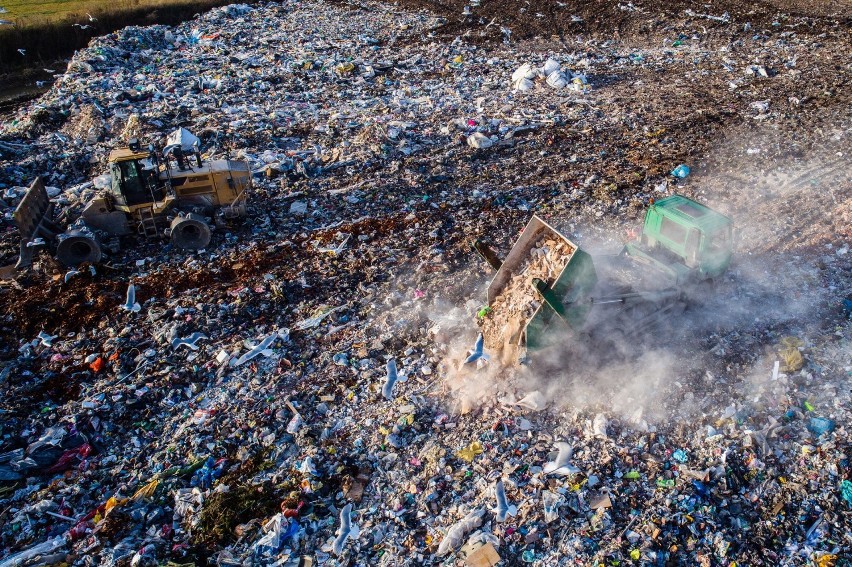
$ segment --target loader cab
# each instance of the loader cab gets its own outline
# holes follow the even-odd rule
[[[163,187],[158,184],[158,175],[155,166],[148,161],[149,154],[141,152],[135,152],[127,148],[112,151],[109,157],[111,180],[110,194],[116,208],[129,212],[138,206],[163,201],[165,194]]]
[[[668,260],[682,264],[699,275],[699,279],[713,278],[722,274],[730,263],[732,251],[732,220],[726,216],[683,196],[675,195],[659,201],[650,207],[646,214],[642,237],[643,247],[659,256],[664,256]]]

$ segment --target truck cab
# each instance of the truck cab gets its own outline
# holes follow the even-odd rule
[[[129,147],[111,151],[109,158],[111,185],[109,192],[116,207],[127,212],[132,212],[133,207],[162,201],[165,196],[164,188],[158,181],[158,174],[156,166],[148,162],[149,153],[134,152]]]
[[[674,195],[654,203],[647,211],[640,240],[625,246],[626,253],[637,260],[652,264],[673,277],[678,284],[715,278],[726,271],[731,261],[733,236],[731,218],[681,195]]]

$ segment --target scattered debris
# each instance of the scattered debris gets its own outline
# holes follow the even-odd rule
[[[110,191],[109,154],[136,138],[144,149],[174,131],[173,151],[199,152],[205,163],[227,160],[247,163],[246,216],[202,215],[211,239],[203,249],[180,250],[163,234],[99,235],[102,263],[69,270],[53,263],[50,236],[34,236],[27,243],[34,265],[0,281],[0,565],[442,565],[806,564],[839,567],[850,554],[849,359],[850,237],[848,28],[840,17],[729,2],[705,14],[650,3],[524,4],[466,2],[424,6],[409,0],[398,5],[306,2],[222,6],[177,26],[130,27],[97,39],[76,54],[47,94],[0,122],[0,256],[12,265],[22,252],[13,214],[38,175],[57,224],[77,219],[99,191]],[[637,239],[641,216],[675,191],[733,214],[740,232],[731,269],[693,293],[684,312],[647,338],[587,340],[607,357],[590,365],[582,348],[504,364],[488,333],[510,342],[541,300],[532,280],[553,281],[565,255],[600,248],[604,256]],[[496,251],[507,251],[534,214],[578,244],[532,238],[533,253],[512,269],[519,290],[482,306],[487,275],[468,249],[471,239],[488,238]]]

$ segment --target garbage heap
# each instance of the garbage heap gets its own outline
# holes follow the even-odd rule
[[[774,210],[767,181],[706,185],[762,220],[766,243],[748,249],[769,254],[777,241],[793,247],[789,223],[814,202],[832,211],[830,230],[809,215],[812,256],[784,247],[781,262],[766,265],[774,295],[735,269],[717,306],[746,306],[724,322],[672,336],[620,367],[532,375],[521,367],[479,382],[490,362],[470,373],[480,397],[467,413],[456,412],[446,364],[474,343],[487,277],[465,248],[470,236],[487,234],[508,247],[534,210],[571,224],[565,234],[611,235],[652,196],[676,190],[699,194],[691,180],[707,173],[697,164],[685,180],[667,176],[677,164],[708,149],[717,127],[770,124],[765,145],[726,143],[726,150],[787,166],[777,131],[800,104],[808,119],[843,102],[845,74],[820,71],[849,52],[834,24],[797,18],[758,30],[692,13],[666,24],[660,46],[585,37],[562,43],[484,46],[436,36],[442,17],[380,4],[339,5],[310,1],[219,8],[179,26],[131,27],[98,39],[76,54],[48,94],[0,125],[0,177],[5,228],[0,243],[4,264],[15,260],[18,243],[9,215],[31,178],[43,174],[59,214],[70,221],[101,186],[108,151],[134,137],[147,143],[183,125],[199,137],[206,156],[249,159],[256,179],[247,223],[218,230],[209,249],[189,254],[130,236],[100,265],[61,270],[43,257],[35,272],[1,285],[0,565],[551,565],[844,565],[852,553],[849,414],[850,328],[838,298],[850,297],[847,181],[835,161],[789,178],[797,198]],[[832,153],[848,151],[848,135],[834,130],[824,139]],[[818,50],[807,29],[823,35]],[[669,366],[650,365],[667,353]]]

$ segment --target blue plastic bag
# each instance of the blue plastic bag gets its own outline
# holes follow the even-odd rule
[[[683,179],[689,176],[691,171],[689,167],[685,164],[681,164],[672,170],[671,175],[678,178]]]
[[[833,431],[835,428],[835,423],[832,419],[817,417],[812,417],[809,422],[807,429],[817,436]]]

